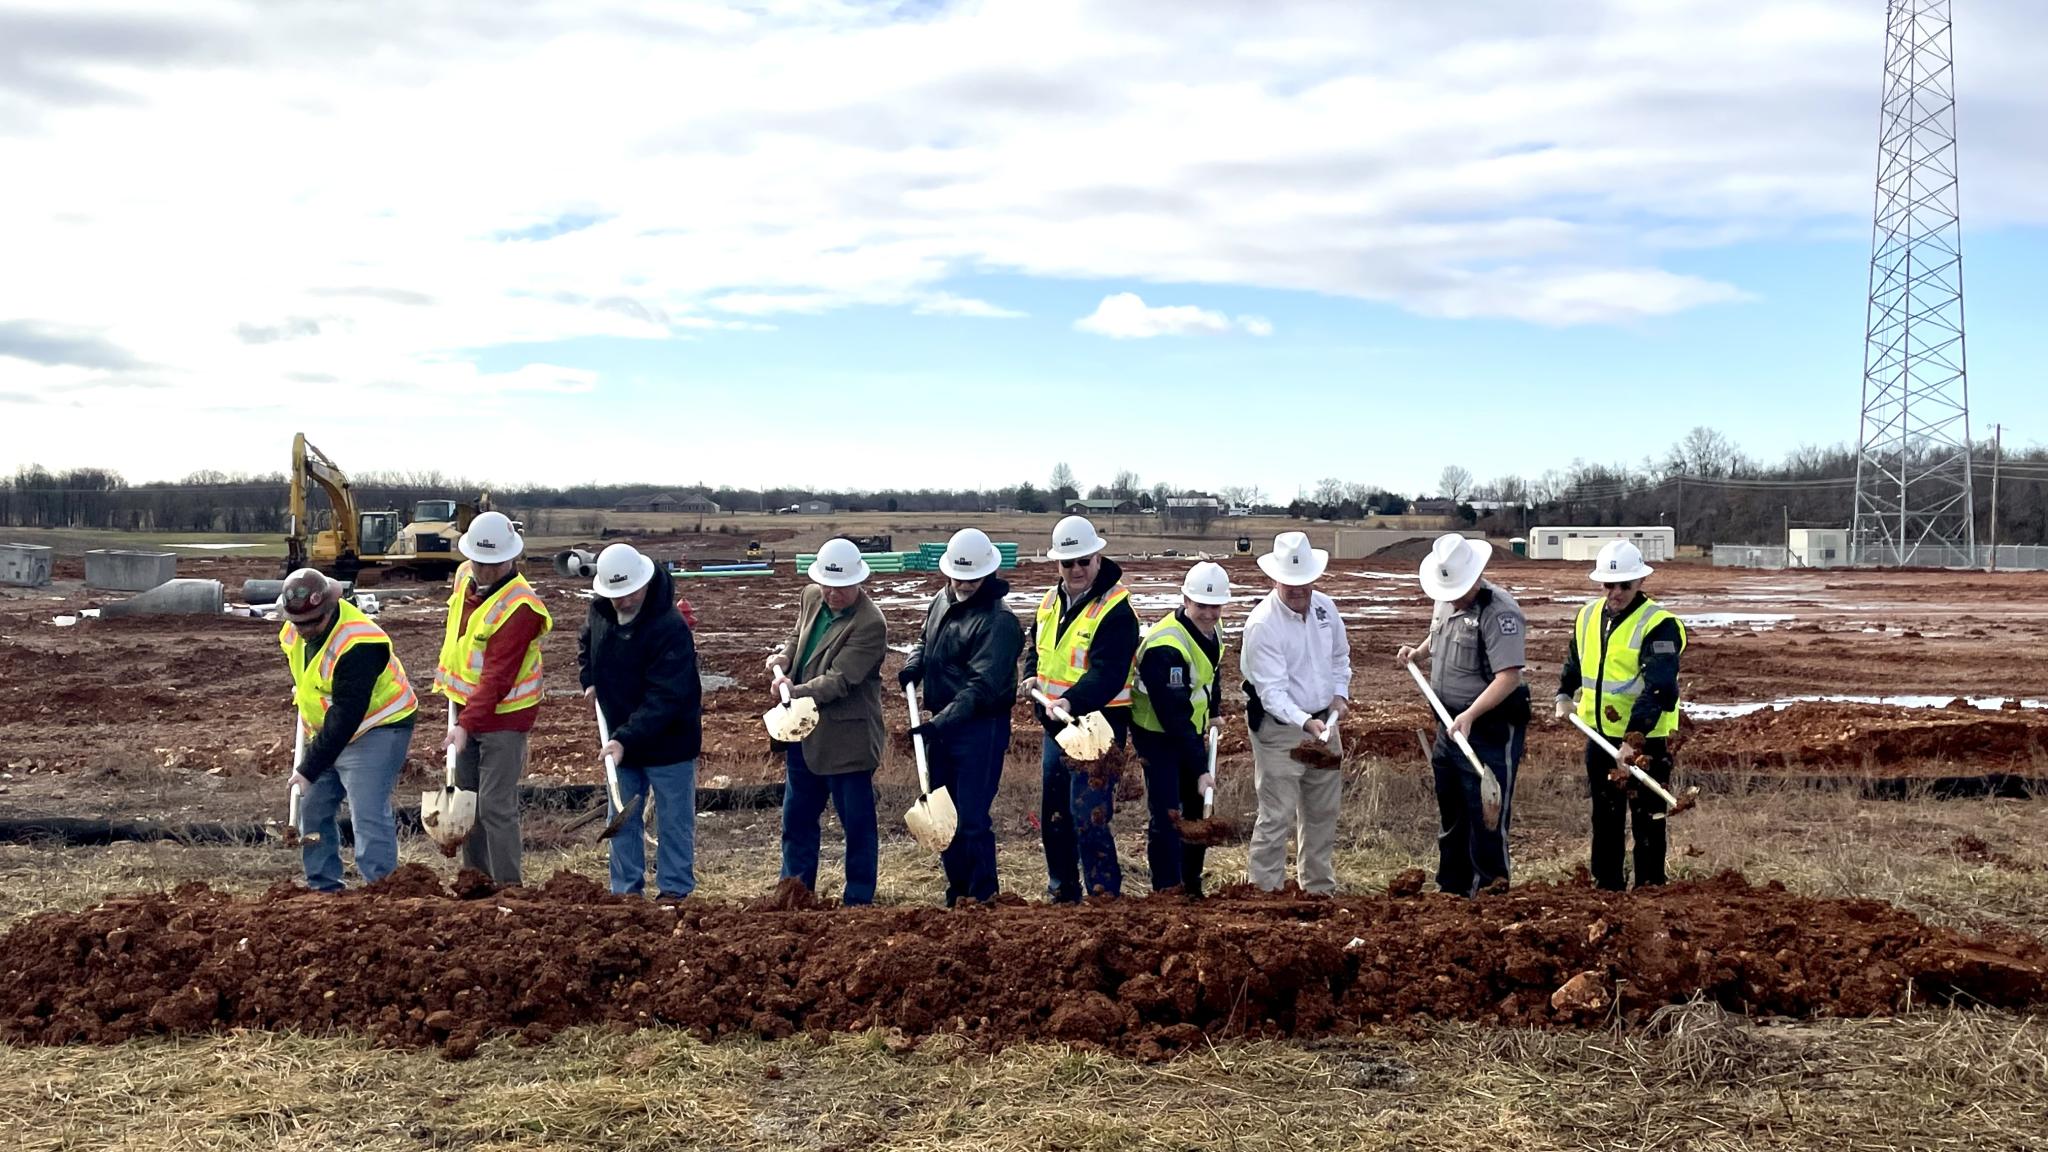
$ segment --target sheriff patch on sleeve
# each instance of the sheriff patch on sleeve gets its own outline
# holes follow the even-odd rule
[[[1497,618],[1498,624],[1498,631],[1503,635],[1517,635],[1521,629],[1521,622],[1518,617],[1510,615],[1503,615]]]

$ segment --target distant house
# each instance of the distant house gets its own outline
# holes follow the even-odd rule
[[[621,512],[642,512],[717,514],[720,510],[719,505],[702,496],[694,494],[679,495],[671,491],[627,498],[617,503],[614,510]]]
[[[1204,509],[1220,512],[1222,505],[1218,498],[1207,496],[1184,496],[1180,497],[1168,497],[1164,503],[1169,510],[1179,510],[1198,511]]]
[[[798,502],[792,507],[792,511],[798,514],[809,515],[827,515],[837,511],[831,502],[825,500],[811,499]]]
[[[1141,510],[1133,500],[1101,499],[1075,499],[1067,502],[1064,509],[1068,514],[1090,515],[1129,515],[1136,514]]]
[[[1410,515],[1423,516],[1452,517],[1458,515],[1457,502],[1448,499],[1435,498],[1416,500],[1411,504]]]

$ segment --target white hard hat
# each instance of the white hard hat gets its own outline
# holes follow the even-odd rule
[[[1273,551],[1259,558],[1259,566],[1269,577],[1285,585],[1299,586],[1311,583],[1320,577],[1327,567],[1329,555],[1326,550],[1311,548],[1307,535],[1298,531],[1281,533],[1275,537]]]
[[[641,553],[630,544],[619,542],[607,546],[597,557],[592,590],[599,595],[613,599],[628,596],[644,588],[654,576],[655,564],[652,558]]]
[[[458,540],[458,548],[462,555],[473,562],[489,564],[513,560],[523,553],[524,541],[507,516],[492,510],[476,516],[468,529]]]
[[[1001,566],[1001,556],[987,535],[979,529],[966,528],[958,531],[950,539],[941,561],[941,571],[944,576],[958,580],[977,580],[995,573]]]
[[[1590,574],[1590,580],[1605,584],[1630,582],[1642,579],[1652,574],[1655,570],[1644,563],[1640,549],[1629,540],[1612,540],[1602,546],[1597,555],[1595,568]]]
[[[866,581],[872,572],[855,543],[843,537],[835,537],[822,544],[807,571],[808,578],[821,586],[837,588],[853,586]]]
[[[1443,602],[1456,601],[1471,591],[1478,581],[1493,551],[1492,547],[1484,542],[1453,533],[1440,536],[1434,543],[1430,555],[1422,560],[1419,569],[1419,577],[1423,590],[1432,600]]]
[[[1085,516],[1069,515],[1058,522],[1053,531],[1053,543],[1046,553],[1048,558],[1054,560],[1069,560],[1090,556],[1102,550],[1107,545],[1090,521]]]
[[[1221,564],[1211,561],[1204,561],[1193,566],[1186,575],[1182,588],[1183,596],[1198,604],[1217,606],[1231,603],[1231,585],[1226,571]]]

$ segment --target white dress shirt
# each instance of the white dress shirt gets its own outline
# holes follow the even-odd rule
[[[1316,712],[1323,711],[1339,698],[1347,700],[1351,674],[1348,637],[1333,600],[1321,592],[1313,591],[1306,616],[1288,609],[1275,590],[1262,599],[1249,615],[1240,647],[1240,673],[1254,688],[1266,713],[1290,726],[1300,727]]]

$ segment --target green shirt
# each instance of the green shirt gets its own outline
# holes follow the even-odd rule
[[[825,632],[842,613],[836,613],[826,604],[821,601],[813,627],[802,645],[796,666],[792,671],[792,676],[801,672],[820,643]]]

